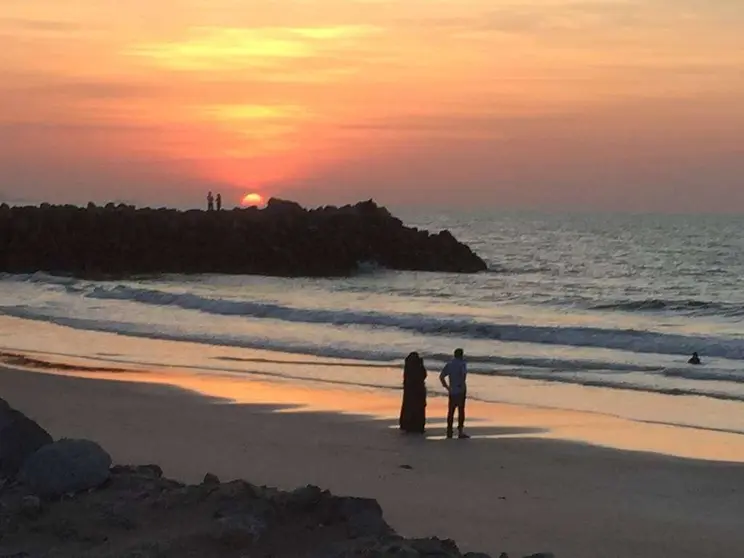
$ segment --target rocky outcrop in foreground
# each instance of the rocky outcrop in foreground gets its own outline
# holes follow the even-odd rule
[[[194,274],[199,273],[254,274],[282,276],[341,276],[355,273],[361,263],[372,263],[389,269],[476,273],[487,269],[485,262],[446,231],[435,234],[409,227],[370,200],[351,206],[306,210],[294,202],[272,199],[264,209],[251,208],[228,211],[181,211],[166,209],[137,209],[131,206],[109,204],[102,208],[91,204],[86,208],[71,206],[12,207],[0,205],[0,272],[31,273],[38,271],[96,277],[170,273]]]
[[[32,453],[14,444],[6,445],[7,435],[15,441],[18,429],[27,428],[27,423],[16,420],[20,413],[13,412],[11,421],[5,420],[13,411],[0,399],[0,463],[22,461],[20,468],[0,481],[0,557],[57,558],[248,558],[335,558],[370,557],[489,558],[485,553],[461,553],[453,541],[436,539],[408,539],[398,536],[385,520],[376,500],[335,496],[312,485],[286,492],[241,481],[223,482],[209,473],[199,485],[187,485],[165,478],[158,465],[110,467],[109,455],[94,442],[83,440],[49,441]],[[551,558],[548,553],[533,558]]]

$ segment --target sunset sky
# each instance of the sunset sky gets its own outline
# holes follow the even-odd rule
[[[293,199],[312,205],[344,203],[372,197],[388,205],[651,211],[744,211],[744,2],[738,0],[68,0],[0,0],[0,201],[73,202],[121,200],[142,205],[201,205],[208,189],[221,192],[230,206],[250,191]]]

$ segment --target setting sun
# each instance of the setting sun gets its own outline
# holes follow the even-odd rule
[[[264,204],[264,198],[261,194],[255,193],[249,193],[242,198],[241,205],[245,207],[260,206]]]

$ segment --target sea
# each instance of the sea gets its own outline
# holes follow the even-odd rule
[[[230,349],[230,358],[192,363],[200,371],[251,374],[251,359],[234,358],[240,351],[265,350],[297,366],[276,368],[278,374],[301,382],[304,362],[313,362],[312,380],[386,389],[399,389],[401,362],[411,350],[421,353],[430,372],[438,372],[456,347],[464,348],[474,386],[472,396],[483,400],[510,401],[510,386],[519,385],[519,403],[567,405],[565,398],[550,396],[568,385],[586,387],[586,394],[601,394],[592,406],[630,392],[656,395],[652,401],[669,401],[690,410],[685,419],[689,424],[744,433],[744,419],[708,420],[710,413],[744,414],[744,217],[711,215],[554,214],[474,211],[425,212],[408,210],[397,213],[407,224],[435,232],[446,228],[488,262],[489,271],[473,275],[385,270],[372,262],[360,262],[359,272],[352,277],[327,279],[250,276],[164,276],[103,282],[41,274],[0,276],[0,315],[47,323],[82,331],[104,332],[131,337],[186,342],[193,346]],[[67,347],[70,355],[108,359],[93,343]],[[137,361],[137,355],[112,355],[109,360]],[[701,366],[686,363],[693,352],[700,353]],[[613,413],[632,414],[633,409],[616,409]]]

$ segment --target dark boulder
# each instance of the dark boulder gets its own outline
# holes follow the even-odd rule
[[[215,475],[211,473],[206,473],[202,482],[203,485],[218,485],[221,483],[220,482],[219,478]]]
[[[373,499],[350,497],[340,497],[335,499],[341,517],[346,521],[348,535],[353,538],[384,535],[392,533],[392,529],[386,522],[383,517],[383,512],[378,502]]]
[[[264,211],[267,214],[272,216],[291,217],[297,217],[306,215],[305,209],[299,204],[295,202],[272,197],[268,202]]]
[[[12,408],[5,400],[0,399],[0,478],[13,478],[16,474],[26,459],[40,448],[53,442],[52,438],[42,427],[19,411]]]
[[[95,442],[88,440],[65,439],[42,447],[25,461],[19,473],[19,479],[37,495],[47,498],[55,498],[70,493],[75,493],[99,487],[110,478],[111,456]]]

